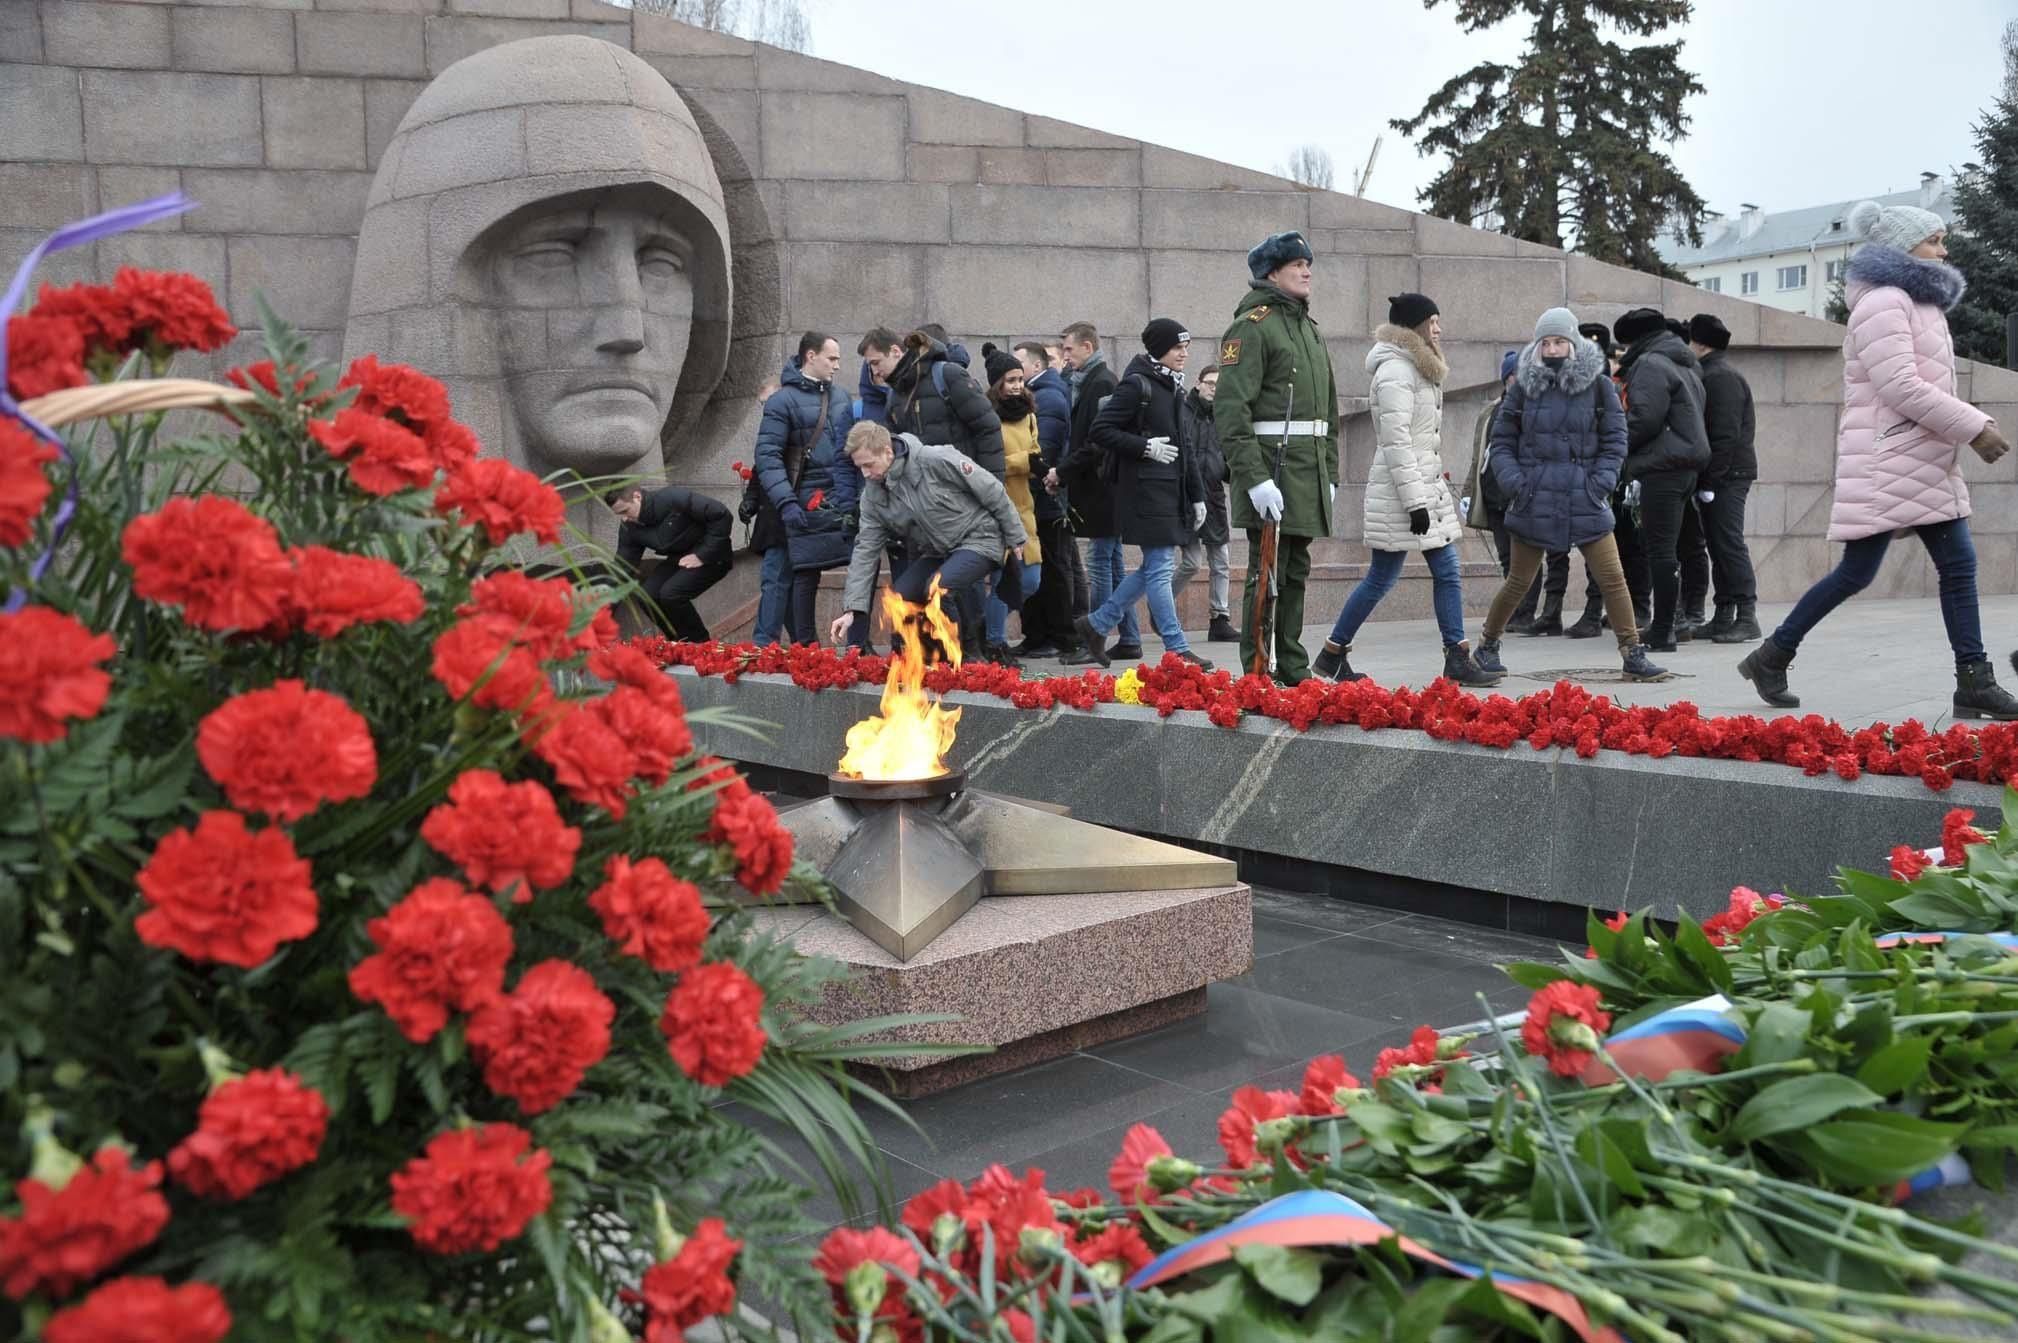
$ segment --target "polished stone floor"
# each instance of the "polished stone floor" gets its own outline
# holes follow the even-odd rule
[[[1208,1013],[1181,1024],[911,1102],[906,1109],[922,1134],[875,1110],[865,1116],[889,1167],[893,1195],[900,1201],[944,1177],[971,1179],[992,1162],[1043,1169],[1052,1190],[1105,1185],[1106,1171],[1128,1126],[1139,1121],[1154,1125],[1179,1153],[1208,1157],[1217,1152],[1216,1122],[1234,1088],[1251,1083],[1294,1090],[1310,1057],[1337,1052],[1364,1079],[1379,1048],[1403,1042],[1416,1025],[1451,1026],[1520,1007],[1527,995],[1493,967],[1508,960],[1555,959],[1556,942],[1342,901],[1328,896],[1257,889],[1254,898],[1255,964],[1248,974],[1210,987]],[[815,1216],[838,1219],[840,1206],[825,1196],[813,1208]]]

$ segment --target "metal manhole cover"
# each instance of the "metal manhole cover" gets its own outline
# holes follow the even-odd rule
[[[1558,681],[1567,680],[1582,684],[1596,683],[1653,684],[1658,682],[1628,681],[1620,667],[1614,666],[1601,668],[1576,668],[1524,671],[1509,670],[1508,675],[1510,679],[1523,679],[1552,685]],[[1693,679],[1695,674],[1671,671],[1660,680]]]

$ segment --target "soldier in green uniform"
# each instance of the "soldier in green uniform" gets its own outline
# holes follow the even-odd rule
[[[1279,597],[1274,619],[1276,679],[1284,685],[1296,685],[1313,674],[1300,637],[1312,539],[1330,535],[1337,476],[1337,401],[1332,365],[1316,322],[1309,314],[1313,253],[1301,233],[1287,232],[1267,237],[1247,254],[1253,283],[1218,347],[1220,378],[1213,416],[1232,479],[1232,521],[1247,532],[1249,557],[1241,629],[1240,667],[1252,665],[1255,602],[1266,597],[1257,592],[1257,560],[1264,517],[1278,519]],[[1287,437],[1281,476],[1272,476],[1276,453]]]

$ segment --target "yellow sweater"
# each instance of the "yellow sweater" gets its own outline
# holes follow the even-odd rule
[[[1041,563],[1041,553],[1033,502],[1031,477],[1033,463],[1038,460],[1037,416],[1033,413],[1018,421],[1001,423],[1005,458],[1005,488],[1021,519],[1028,539],[1021,556],[1025,564]]]

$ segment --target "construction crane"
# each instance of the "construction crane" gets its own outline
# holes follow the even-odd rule
[[[1356,181],[1353,195],[1364,197],[1367,186],[1381,147],[1384,135],[1377,135],[1366,163]]]

